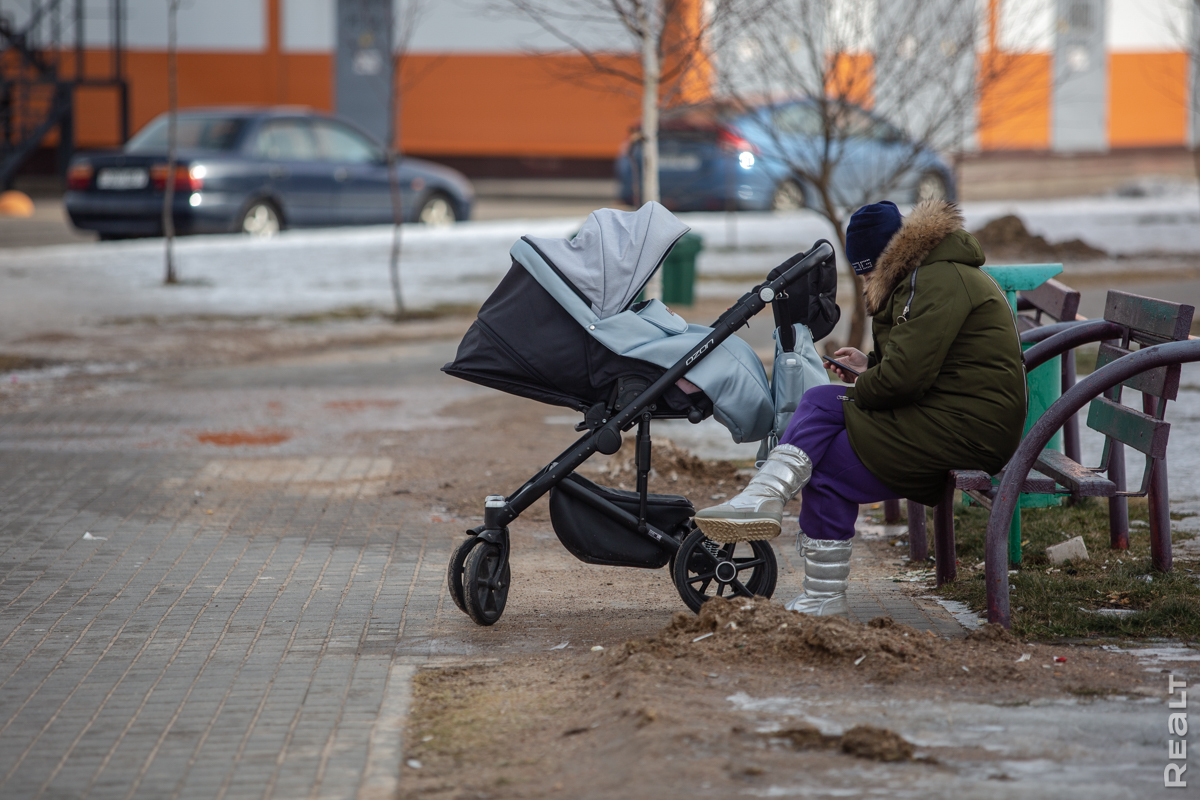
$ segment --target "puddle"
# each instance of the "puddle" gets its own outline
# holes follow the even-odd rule
[[[932,600],[937,603],[953,616],[958,623],[968,630],[977,630],[987,623],[986,617],[982,617],[970,609],[968,605],[962,602],[933,596],[922,596],[922,599]]]

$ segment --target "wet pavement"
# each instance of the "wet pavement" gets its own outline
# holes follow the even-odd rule
[[[529,472],[575,436],[568,426],[547,422],[547,407],[453,381],[437,372],[456,346],[452,339],[318,352],[198,369],[139,369],[99,380],[99,389],[0,417],[0,797],[73,797],[391,797],[400,779],[409,679],[420,666],[484,661],[554,648],[607,646],[660,629],[682,605],[665,571],[613,570],[578,563],[559,545],[545,518],[532,514],[514,526],[514,584],[505,618],[494,628],[477,628],[452,605],[444,588],[444,564],[462,531],[478,521],[446,510],[441,487],[506,460]],[[1027,796],[1132,797],[1159,749],[1164,704],[1135,694],[1129,699],[1053,705],[1023,714],[1000,707],[807,708],[805,714],[868,721],[886,713],[890,727],[912,737],[988,734],[998,762],[957,767],[917,791],[1000,798],[1006,784],[976,785],[993,772],[1026,788],[1052,786],[1055,793]],[[889,530],[864,520],[855,558],[852,610],[861,621],[883,614],[946,636],[963,636],[964,627],[936,602],[915,598],[894,580],[907,571]],[[1136,736],[1121,752],[1106,752],[1095,735],[1071,744],[1077,765],[1041,753],[1051,743],[1109,724]],[[775,541],[780,570],[777,599],[799,592],[800,575],[790,536]],[[1098,784],[1083,773],[1108,760],[1138,771],[1134,777]],[[814,787],[778,786],[775,796],[807,796]]]
[[[438,372],[457,342],[442,331],[407,341],[315,349],[190,367],[119,359],[49,367],[34,401],[0,391],[0,612],[0,798],[392,797],[401,777],[404,718],[413,671],[425,665],[483,661],[566,646],[610,645],[660,629],[682,605],[666,573],[603,569],[578,563],[559,545],[545,517],[532,514],[514,527],[514,584],[505,618],[495,628],[477,628],[454,607],[443,588],[450,550],[478,517],[450,510],[449,495],[505,464],[531,472],[575,437],[560,411],[455,381]],[[63,265],[51,248],[0,267],[0,341],[10,350],[113,332],[86,323],[115,315],[195,313],[227,303],[250,313],[333,308],[379,294],[387,276],[359,257],[386,237],[342,232],[286,239],[256,265],[258,279],[161,288],[148,243],[123,244],[142,261],[123,261],[125,251],[96,246],[88,261]],[[804,714],[867,721],[890,714],[889,726],[913,738],[986,735],[998,761],[952,772],[912,792],[955,797],[1055,796],[1143,798],[1165,750],[1165,694],[1152,693],[1018,710],[991,706],[886,709],[806,703]],[[961,636],[972,621],[904,591],[892,531],[864,521],[855,555],[851,611],[862,621],[881,614],[945,636]],[[1189,365],[1170,413],[1171,496],[1177,510],[1200,512],[1200,365]],[[438,231],[413,242],[414,263],[453,263],[453,272],[423,276],[441,303],[494,281],[504,264],[484,241],[450,250]],[[706,457],[747,457],[720,427],[667,424],[660,432]],[[835,786],[772,786],[773,796],[847,796],[887,785],[887,767],[871,767]],[[182,248],[185,259],[207,252],[230,277],[267,249],[220,262],[221,253],[246,243],[216,239]],[[779,600],[798,593],[801,575],[789,537],[774,542],[780,565]],[[290,278],[289,267],[335,256],[349,263],[344,272]],[[1189,653],[1146,668],[1189,674]],[[179,336],[182,329],[147,327],[130,336]],[[190,346],[202,350],[215,342],[197,327]],[[764,324],[751,329],[752,344],[767,346]],[[773,264],[770,243],[752,258]],[[1087,303],[1108,287],[1085,288]],[[87,373],[87,391],[68,390]],[[514,232],[496,222],[493,238]]]

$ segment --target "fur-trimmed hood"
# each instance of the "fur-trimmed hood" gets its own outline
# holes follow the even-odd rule
[[[926,262],[927,258],[952,234],[962,231],[963,247],[954,247],[939,260],[951,260],[973,266],[980,266],[983,262],[982,251],[972,237],[963,230],[963,215],[955,204],[942,200],[931,200],[919,203],[904,220],[900,229],[892,238],[878,260],[877,268],[868,275],[864,292],[868,314],[874,315],[880,311],[899,283],[907,278],[912,271]]]

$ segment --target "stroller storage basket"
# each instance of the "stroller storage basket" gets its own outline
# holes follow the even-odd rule
[[[669,561],[670,550],[574,496],[559,485],[551,489],[549,499],[551,521],[557,536],[566,549],[580,560],[591,564],[659,569]],[[690,531],[689,521],[696,511],[686,497],[676,495],[648,494],[646,522],[679,540]],[[636,517],[639,510],[640,499],[638,493],[599,485],[577,474],[570,474],[562,483],[569,482],[600,497]]]

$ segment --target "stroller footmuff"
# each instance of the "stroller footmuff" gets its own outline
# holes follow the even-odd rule
[[[508,525],[536,500],[548,492],[553,529],[566,549],[582,561],[599,565],[656,569],[670,564],[679,595],[695,611],[710,596],[772,595],[777,566],[771,545],[761,542],[722,546],[705,538],[692,521],[695,509],[685,496],[649,494],[651,421],[657,419],[719,420],[738,443],[777,438],[801,391],[828,378],[810,343],[829,332],[838,316],[833,248],[825,241],[783,263],[709,327],[689,324],[656,300],[635,304],[635,300],[687,227],[656,202],[635,212],[596,211],[571,241],[524,237],[512,247],[513,266],[480,311],[444,372],[501,391],[580,411],[579,439],[513,493],[486,498],[483,524],[471,530],[449,560],[447,580],[453,601],[478,624],[493,625],[504,612],[510,578]],[[636,427],[637,491],[603,487],[574,473],[594,453],[613,454],[621,447],[623,433]],[[770,382],[754,349],[732,334],[770,303],[776,312],[776,382]],[[679,387],[684,376],[690,393]]]

